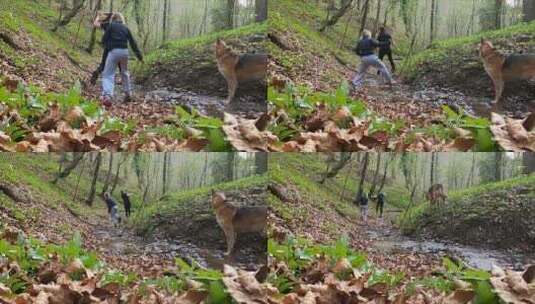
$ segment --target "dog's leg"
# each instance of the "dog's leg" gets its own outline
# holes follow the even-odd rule
[[[495,90],[496,96],[494,101],[493,102],[493,103],[498,104],[500,101],[502,97],[504,90],[505,84],[503,80],[501,79],[497,79],[493,82],[495,82]]]
[[[233,228],[231,227],[224,229],[224,231],[226,238],[227,247],[227,251],[225,254],[225,255],[229,255],[232,253],[235,241],[236,235],[236,234]]]
[[[234,77],[229,79],[228,80],[228,91],[229,97],[228,95],[227,103],[233,102],[235,95],[238,85],[238,80]]]

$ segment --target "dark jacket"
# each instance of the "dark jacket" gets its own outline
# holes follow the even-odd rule
[[[384,204],[385,200],[385,195],[383,193],[379,193],[377,197],[378,203],[380,204]]]
[[[115,201],[114,202],[113,198],[109,197],[104,199],[107,205],[108,211],[108,213],[111,213],[112,208],[116,206],[117,205]]]
[[[142,54],[131,32],[127,26],[121,23],[116,22],[112,22],[104,26],[105,33],[102,40],[105,50],[110,51],[114,49],[127,49],[129,44],[134,52],[136,56],[140,61],[143,60]]]
[[[384,33],[379,34],[378,39],[379,43],[384,43],[380,45],[380,49],[385,50],[391,50],[392,38],[388,33],[384,32]]]
[[[127,193],[123,192],[121,194],[125,208],[126,209],[130,209],[131,205],[129,197]]]
[[[354,50],[356,54],[362,57],[371,55],[375,54],[375,49],[385,44],[384,42],[380,42],[374,39],[367,37],[361,39]]]

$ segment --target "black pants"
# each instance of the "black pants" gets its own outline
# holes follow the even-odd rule
[[[378,201],[376,207],[376,214],[379,214],[379,218],[380,216],[382,219],[383,214],[384,202],[382,202]]]
[[[393,59],[392,50],[390,49],[380,49],[379,52],[379,56],[380,60],[384,60],[382,59],[387,55],[390,62],[392,68],[392,72],[395,72],[396,69],[395,64]]]
[[[126,217],[129,217],[131,213],[131,209],[130,205],[125,205],[125,213]]]

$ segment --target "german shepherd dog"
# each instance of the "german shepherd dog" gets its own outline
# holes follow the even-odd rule
[[[239,83],[251,80],[259,80],[265,78],[267,74],[267,54],[238,54],[225,44],[224,40],[217,39],[215,46],[218,69],[227,82],[228,88],[228,96],[227,103],[230,103],[234,99]]]
[[[502,97],[506,83],[511,81],[520,80],[527,80],[535,77],[535,54],[515,54],[507,56],[497,51],[489,40],[483,39],[482,38],[479,50],[480,55],[484,63],[485,70],[489,75],[493,82],[495,91],[495,99],[492,103],[499,103]]]
[[[254,206],[252,207],[238,207],[227,201],[225,194],[222,192],[216,192],[212,191],[212,196],[211,203],[216,215],[217,222],[224,232],[226,237],[227,249],[226,255],[230,255],[234,248],[238,233],[257,232],[261,232],[265,229],[267,221],[267,207]]]

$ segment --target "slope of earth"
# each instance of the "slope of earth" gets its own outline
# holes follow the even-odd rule
[[[227,257],[223,256],[226,249],[226,243],[224,233],[217,223],[213,209],[210,202],[212,189],[224,191],[228,200],[238,206],[265,206],[265,189],[267,182],[265,176],[254,176],[226,183],[211,187],[204,187],[192,190],[172,193],[166,195],[149,207],[143,208],[133,216],[131,226],[140,236],[155,236],[161,239],[167,239],[170,244],[186,244],[194,248],[201,248],[198,255],[212,267],[221,268],[224,263],[238,264],[254,268],[258,265],[266,265],[266,235],[262,233],[248,233],[238,235],[234,253]]]
[[[468,189],[451,194],[444,206],[427,207],[421,209],[415,224],[415,233],[439,238],[452,240],[458,243],[476,245],[489,248],[512,249],[529,253],[535,252],[535,225],[534,221],[535,207],[535,176],[531,175],[506,181],[488,184]]]
[[[332,38],[326,33],[319,33],[318,29],[324,19],[323,12],[313,4],[306,1],[294,0],[275,0],[270,2],[269,37],[268,49],[270,56],[269,74],[271,78],[290,79],[296,83],[305,84],[315,89],[322,90],[331,90],[338,87],[343,80],[347,78],[350,71],[350,65],[355,66],[357,60],[354,54],[338,45],[342,35],[336,28],[331,34]],[[350,36],[348,42],[355,38]]]
[[[73,173],[67,178],[60,180],[56,183],[51,183],[57,172],[57,155],[34,155],[19,153],[4,153],[1,158],[0,165],[0,172],[2,192],[0,192],[0,215],[2,225],[1,229],[9,231],[19,231],[44,243],[65,244],[76,234],[80,234],[84,247],[96,251],[103,260],[109,265],[125,271],[136,271],[143,275],[156,275],[172,264],[172,257],[146,250],[144,246],[150,243],[134,236],[129,230],[113,227],[110,222],[104,202],[97,196],[92,206],[85,205],[83,196],[90,191],[90,181]],[[101,176],[97,184],[97,189],[101,188],[106,176]],[[145,265],[142,269],[139,265]]]
[[[535,53],[535,22],[512,26],[500,30],[486,32],[471,36],[440,41],[436,42],[428,49],[403,62],[400,70],[409,83],[417,90],[423,90],[427,87],[440,87],[444,91],[442,99],[449,95],[462,100],[475,102],[475,107],[484,110],[490,101],[494,99],[494,92],[492,82],[485,70],[478,49],[481,38],[489,39],[499,51],[506,55],[513,54]],[[503,102],[505,110],[517,116],[524,117],[526,112],[532,111],[535,106],[535,86],[533,81],[520,81],[506,85]],[[427,90],[429,96],[432,90]]]
[[[146,63],[135,66],[134,72],[138,82],[147,93],[155,99],[170,103],[184,105],[190,108],[194,108],[204,114],[221,117],[223,112],[240,113],[244,116],[257,118],[259,114],[266,112],[266,86],[263,80],[246,82],[239,86],[235,100],[230,105],[225,105],[225,101],[228,95],[227,84],[217,67],[214,44],[217,38],[221,38],[238,53],[265,54],[267,23],[256,23],[238,28],[209,34],[193,38],[174,41],[169,42],[146,56]]]
[[[77,80],[85,79],[95,62],[88,53],[79,48],[82,42],[89,41],[89,33],[86,26],[79,26],[78,22],[73,22],[67,26],[59,28],[56,32],[52,31],[57,21],[56,11],[43,0],[36,1],[24,0],[13,1],[9,0],[0,0],[0,77],[5,76],[11,79],[18,79],[45,89],[57,92],[71,88]]]

